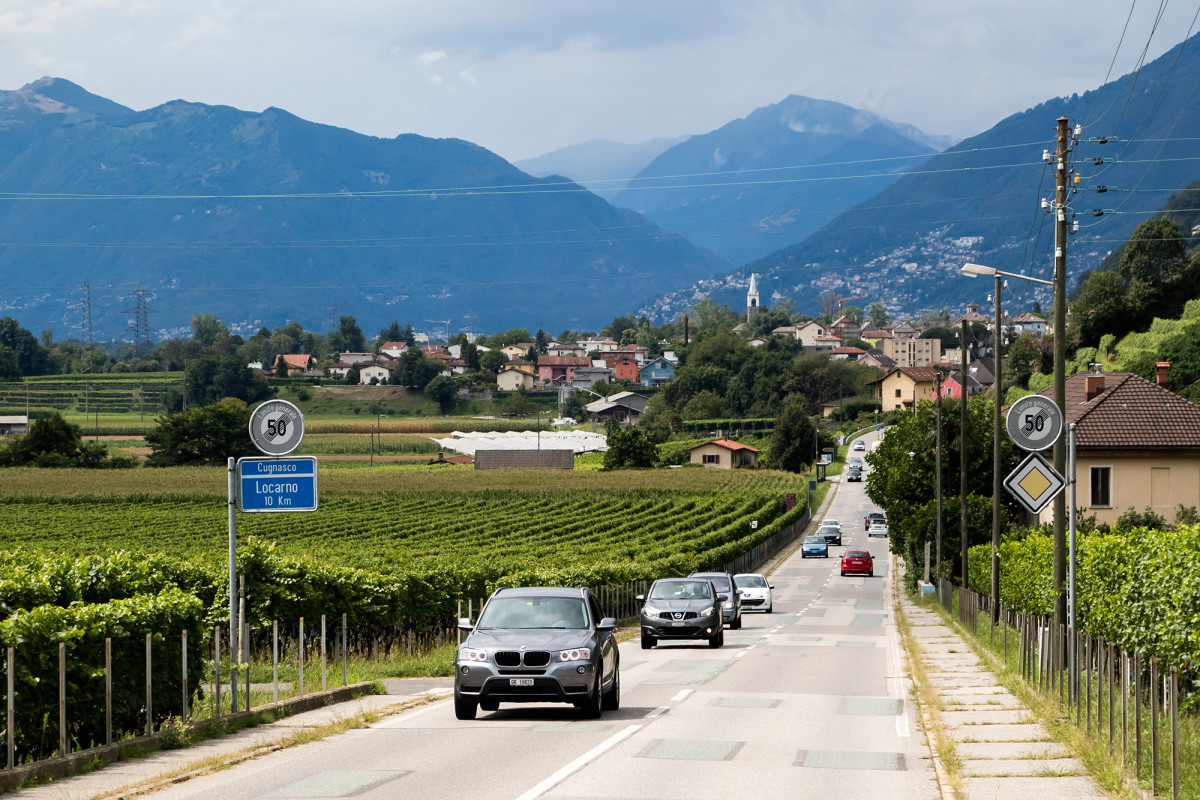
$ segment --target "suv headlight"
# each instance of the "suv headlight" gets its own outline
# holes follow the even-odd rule
[[[646,615],[651,617],[655,616],[659,613],[659,609],[648,604],[643,606],[642,613]]]
[[[561,662],[567,662],[587,660],[590,658],[590,649],[586,648],[578,648],[567,650],[559,651],[557,659]]]
[[[467,648],[460,649],[460,659],[467,661],[478,662],[489,662],[489,653],[484,650],[479,650]]]
[[[714,608],[708,607],[699,612],[701,617],[708,617],[712,616],[714,612]]]
[[[727,601],[722,604],[723,608],[727,609],[731,609],[734,608],[734,602],[732,601]]]

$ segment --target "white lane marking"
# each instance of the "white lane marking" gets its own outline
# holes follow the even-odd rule
[[[734,658],[739,658],[743,657],[747,654],[747,650],[744,650],[739,652],[734,655]]]
[[[671,699],[672,702],[679,702],[687,698],[695,690],[688,689],[684,689],[679,692],[674,696]]]
[[[898,737],[906,738],[910,737],[908,708],[902,675],[904,671],[895,616],[894,605],[889,614],[891,624],[886,627],[886,645],[891,666],[888,671],[893,676],[889,681],[889,689],[892,696],[900,700],[903,712],[894,719]],[[894,592],[891,582],[892,575],[889,569],[885,593],[890,593]]]
[[[516,800],[532,800],[542,795],[574,773],[582,768],[601,755],[638,731],[643,727],[635,724],[627,727],[558,770],[526,792],[516,798]]]
[[[445,707],[441,702],[436,702],[422,708],[400,713],[381,722],[371,725],[370,728],[388,728],[399,727],[407,723],[413,718]]]
[[[646,716],[647,719],[652,719],[662,715],[670,710],[668,706],[661,706],[656,708],[648,714]]]

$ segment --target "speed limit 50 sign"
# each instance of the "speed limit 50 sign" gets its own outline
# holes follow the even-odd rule
[[[1028,451],[1039,451],[1051,447],[1058,439],[1063,429],[1064,421],[1062,412],[1056,404],[1048,398],[1036,394],[1021,398],[1010,407],[1006,422],[1006,429],[1013,442],[1019,447]]]
[[[253,411],[249,425],[249,431],[253,444],[264,454],[272,456],[281,456],[290,453],[300,445],[304,435],[304,418],[299,409],[291,403],[283,400],[270,400],[261,404]]]

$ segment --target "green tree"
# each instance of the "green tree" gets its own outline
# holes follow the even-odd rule
[[[689,318],[696,323],[696,331],[717,329],[728,330],[737,325],[740,320],[740,315],[732,310],[726,305],[718,305],[710,298],[706,297],[697,303],[688,313]]]
[[[438,375],[432,378],[425,388],[424,393],[429,399],[437,403],[442,416],[448,415],[455,405],[457,390],[457,386],[453,380],[443,375]]]
[[[1096,345],[1104,334],[1110,334],[1119,337],[1130,331],[1133,324],[1127,302],[1127,288],[1120,274],[1106,270],[1092,272],[1084,277],[1071,303],[1072,321],[1077,327],[1080,345]]]
[[[533,405],[528,396],[524,388],[522,387],[511,393],[504,400],[501,404],[501,413],[510,416],[525,416],[533,412]]]
[[[786,405],[775,421],[770,447],[771,460],[782,470],[793,472],[802,472],[811,464],[820,445],[818,430],[808,410],[807,404],[800,400],[793,400]]]
[[[652,468],[657,458],[657,448],[642,429],[634,427],[623,430],[615,420],[610,419],[606,425],[606,441],[608,449],[605,454],[603,465],[605,470],[620,469],[635,469]]]
[[[270,391],[264,378],[247,367],[243,361],[235,355],[203,356],[190,360],[185,371],[184,381],[189,403],[208,405],[227,397],[237,398],[246,402],[252,402],[269,396]]]
[[[193,316],[191,320],[192,338],[202,348],[212,347],[221,337],[228,335],[228,329],[217,316],[207,313],[201,313]]]
[[[343,347],[349,352],[366,352],[366,346],[365,337],[354,316],[344,315],[339,318],[338,334],[340,333]]]
[[[39,343],[32,333],[21,327],[15,319],[3,316],[0,320],[0,345],[10,349],[16,356],[21,375],[30,376],[48,374],[52,369],[53,364],[49,351]]]
[[[152,449],[146,463],[151,466],[169,466],[185,464],[224,464],[230,456],[234,458],[258,454],[249,437],[250,408],[243,400],[227,398],[219,402],[160,417],[155,428],[146,435],[146,442]]]
[[[872,326],[876,328],[882,328],[886,327],[890,324],[891,320],[886,308],[882,302],[874,302],[869,305],[867,312],[867,316]]]
[[[1004,360],[1005,374],[1005,383],[1011,385],[1027,386],[1030,376],[1035,372],[1040,371],[1042,354],[1040,350],[1029,333],[1024,333],[1012,342]]]
[[[489,350],[479,354],[479,368],[496,374],[504,364],[508,362],[507,358],[503,353],[498,350]]]
[[[277,378],[286,378],[289,376],[287,360],[281,355],[276,356],[277,360],[275,365],[274,376]]]
[[[347,371],[343,379],[345,384],[353,386],[357,386],[361,381],[361,372],[358,365],[352,365]]]
[[[414,347],[416,344],[416,333],[411,323],[407,323],[402,334],[402,339],[408,347]]]
[[[479,370],[481,367],[480,354],[476,345],[472,343],[461,346],[460,352],[465,368],[469,370]]]
[[[842,315],[860,325],[863,321],[865,316],[863,309],[854,305],[846,305],[842,311]]]
[[[724,400],[721,396],[710,390],[703,390],[694,395],[682,409],[682,417],[686,420],[719,419],[727,417],[729,412]]]
[[[547,354],[548,348],[551,341],[548,333],[540,328],[535,335],[532,348],[535,354],[539,356]]]
[[[1177,277],[1183,268],[1186,244],[1177,224],[1167,217],[1157,217],[1140,223],[1128,240],[1119,265],[1120,274],[1131,284],[1135,279],[1151,287],[1157,288]]]
[[[11,458],[14,465],[19,466],[44,459],[47,454],[53,454],[59,456],[69,464],[79,455],[81,441],[78,426],[68,424],[59,412],[55,410],[49,419],[36,419],[31,423],[28,434],[15,441],[11,448]]]
[[[14,380],[22,376],[19,363],[16,353],[10,347],[0,344],[0,380]]]
[[[430,381],[441,373],[442,369],[441,365],[426,358],[423,352],[416,348],[409,348],[402,354],[397,367],[393,372],[392,383],[403,386],[414,391],[423,391]]]

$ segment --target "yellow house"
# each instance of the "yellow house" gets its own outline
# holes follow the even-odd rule
[[[930,367],[894,367],[881,378],[868,384],[874,386],[874,397],[881,402],[884,411],[895,409],[911,409],[921,400],[934,400],[936,370]]]
[[[1169,364],[1159,363],[1157,384],[1132,373],[1080,373],[1067,378],[1065,420],[1076,425],[1076,504],[1100,523],[1113,523],[1129,507],[1141,511],[1148,507],[1172,524],[1179,506],[1200,508],[1200,407],[1165,389]],[[1040,523],[1052,520],[1053,504],[1039,514]],[[1041,393],[1052,398],[1052,388]]]
[[[758,457],[760,450],[729,439],[717,439],[691,448],[689,462],[702,464],[709,467],[731,469],[743,467],[754,468],[758,467]]]
[[[535,382],[534,367],[526,362],[520,365],[506,364],[502,365],[497,375],[497,386],[500,391],[514,391],[520,388],[531,390]]]

